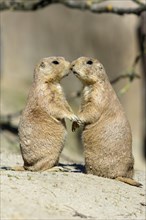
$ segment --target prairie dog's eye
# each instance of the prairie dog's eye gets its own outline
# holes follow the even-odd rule
[[[56,60],[52,61],[53,64],[58,65],[60,63]]]
[[[92,65],[93,63],[93,61],[92,60],[88,60],[87,63],[88,65]]]
[[[45,66],[46,66],[44,62],[43,61],[40,65],[40,67],[45,68]]]

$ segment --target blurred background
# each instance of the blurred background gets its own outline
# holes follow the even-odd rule
[[[39,60],[43,57],[54,56],[64,56],[67,60],[71,61],[81,56],[85,56],[97,58],[103,64],[111,81],[122,74],[133,73],[139,74],[140,78],[136,78],[129,84],[129,78],[124,78],[113,84],[113,86],[125,110],[131,125],[133,137],[133,152],[135,159],[135,168],[143,170],[145,166],[144,152],[145,122],[145,114],[144,109],[145,93],[144,78],[145,80],[144,61],[143,57],[138,58],[134,66],[134,70],[132,69],[135,59],[141,52],[142,45],[141,42],[141,31],[143,31],[144,15],[138,16],[133,14],[120,16],[115,14],[104,13],[104,14],[93,13],[88,10],[77,10],[66,7],[62,4],[51,4],[41,9],[34,11],[24,11],[6,10],[1,12],[0,30],[1,62],[1,152],[9,154],[20,154],[19,147],[19,143],[17,135],[17,127],[19,120],[16,113],[20,111],[24,108],[29,90],[32,83],[32,79],[34,67]],[[68,132],[68,136],[66,144],[62,154],[62,158],[68,158],[68,160],[75,162],[83,162],[83,152],[80,137],[80,131],[73,133],[71,131],[71,123],[67,121]],[[76,114],[80,103],[80,97],[75,97],[74,93],[81,90],[82,87],[79,81],[70,74],[67,78],[63,79],[62,83],[67,99]],[[99,7],[105,5],[124,8],[132,8],[140,6],[133,1],[116,1],[106,1],[99,4]],[[91,7],[92,1],[90,0],[86,1],[74,0],[80,2],[85,2]],[[10,116],[14,114],[15,118]],[[12,127],[11,130],[6,128]],[[70,0],[63,0],[66,2]]]

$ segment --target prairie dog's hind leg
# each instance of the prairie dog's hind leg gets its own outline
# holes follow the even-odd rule
[[[12,167],[8,166],[2,166],[4,167],[0,167],[1,170],[14,171],[25,171],[25,168],[22,166],[16,166]]]

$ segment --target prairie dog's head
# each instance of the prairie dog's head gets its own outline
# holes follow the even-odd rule
[[[97,82],[101,82],[106,80],[107,78],[107,76],[104,69],[103,65],[97,60],[92,58],[85,57],[81,57],[71,63],[70,68],[70,69],[73,73],[75,75],[85,84],[93,84]]]
[[[34,73],[34,77],[36,80],[38,79],[42,81],[43,82],[60,82],[60,80],[64,77],[68,75],[69,71],[70,63],[67,61],[62,57],[47,57],[49,58],[44,58],[40,60],[35,69]]]

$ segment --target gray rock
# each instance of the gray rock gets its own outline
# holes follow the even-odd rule
[[[1,170],[1,219],[12,219],[16,220],[19,219],[28,220],[33,219],[44,220],[61,219],[65,220],[78,219],[83,219],[118,220],[120,219],[145,220],[145,207],[146,205],[144,188],[145,184],[145,173],[142,171],[135,171],[135,179],[143,184],[142,188],[134,187],[118,181],[86,174],[75,172],[71,172],[71,167],[75,171],[75,167],[70,165],[70,172],[18,172]],[[1,165],[8,165],[15,164],[15,161],[19,161],[21,160],[19,156],[11,155],[11,157],[2,157]]]

